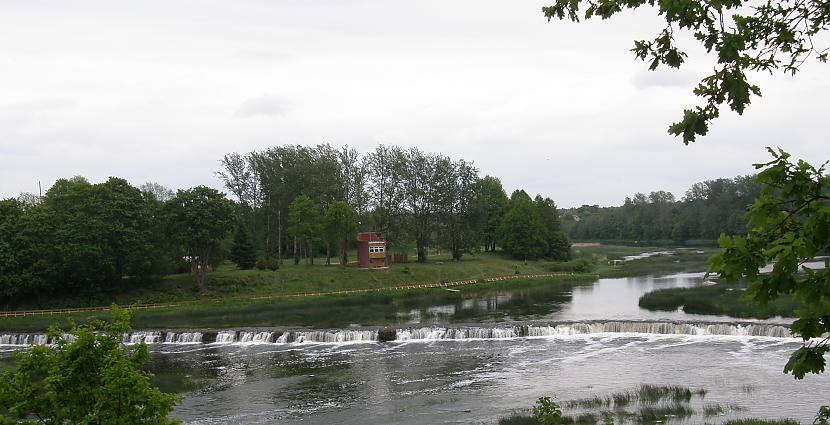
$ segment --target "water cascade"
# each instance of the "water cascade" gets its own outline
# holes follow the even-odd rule
[[[548,337],[611,333],[629,334],[694,335],[700,336],[717,335],[748,337],[792,338],[789,328],[781,324],[767,323],[693,323],[671,322],[610,321],[606,322],[588,322],[535,324],[519,324],[512,326],[495,326],[421,327],[399,328],[395,330],[395,341],[467,340]],[[378,340],[378,330],[330,330],[288,331],[260,330],[248,331],[224,330],[216,333],[214,344],[255,344],[372,342]],[[135,331],[124,335],[122,340],[124,344],[184,344],[203,343],[203,332]],[[0,345],[21,346],[50,343],[47,334],[28,334],[9,333],[0,335]],[[75,337],[65,333],[62,337],[70,342]]]
[[[181,333],[169,332],[165,334],[164,343],[169,344],[179,344],[198,343],[202,343],[202,333],[198,332],[187,332]]]

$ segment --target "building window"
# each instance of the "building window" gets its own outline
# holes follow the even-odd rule
[[[385,247],[382,245],[370,245],[368,248],[368,252],[371,253],[381,253],[385,252]]]

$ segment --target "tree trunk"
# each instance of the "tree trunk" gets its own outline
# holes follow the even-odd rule
[[[283,260],[282,255],[282,229],[281,216],[281,212],[282,211],[278,210],[278,230],[277,247],[277,251],[278,257],[277,255],[278,265],[282,265]]]
[[[452,238],[451,245],[452,243],[451,251],[452,249],[452,257],[454,261],[460,261],[462,256],[459,244],[460,245],[456,239],[457,238]]]
[[[297,237],[295,235],[294,240],[293,254],[294,256],[294,263],[295,265],[299,264],[299,259],[300,261],[299,254]]]
[[[268,200],[268,208],[265,213],[265,256],[268,257],[268,249],[272,245],[270,244],[271,238],[271,198],[269,195]]]
[[[416,239],[417,259],[418,263],[425,263],[426,261],[426,254],[425,241],[420,237]]]
[[[326,265],[330,265],[331,263],[331,244],[330,242],[326,242]]]
[[[347,248],[346,250],[347,243],[345,239],[344,239],[339,242],[339,258],[340,264],[345,267],[348,263],[347,252]]]
[[[314,254],[313,245],[310,241],[308,244],[307,253],[307,264],[313,265],[314,263]]]
[[[209,262],[208,260],[210,252],[206,251],[200,254],[197,263],[197,268],[196,272],[197,284],[199,288],[200,294],[204,295],[208,293],[208,289],[206,285],[206,277],[207,269]]]

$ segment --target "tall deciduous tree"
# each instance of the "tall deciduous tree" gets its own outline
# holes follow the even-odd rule
[[[439,198],[438,211],[439,229],[444,229],[446,239],[449,243],[452,256],[455,261],[461,260],[463,253],[477,250],[483,238],[481,236],[485,218],[478,199],[478,171],[472,164],[462,160],[451,162],[451,176],[442,183],[440,175],[437,177],[438,183],[438,192],[442,194]]]
[[[203,186],[199,186],[191,189],[178,191],[176,196],[166,204],[166,214],[169,234],[176,239],[184,249],[185,255],[189,257],[196,270],[197,283],[202,294],[208,291],[205,281],[205,277],[210,263],[210,256],[215,253],[221,241],[225,238],[232,228],[235,219],[233,202],[227,199],[225,195],[214,189]]]
[[[154,182],[148,182],[141,185],[139,188],[142,192],[150,195],[160,202],[165,202],[171,199],[175,196],[175,192],[172,190],[158,183]]]
[[[482,230],[483,242],[485,247],[485,251],[495,251],[498,237],[498,229],[504,215],[508,209],[508,204],[509,200],[506,193],[503,188],[501,182],[498,178],[490,176],[486,176],[478,181],[476,185],[475,208],[481,216],[483,229]]]
[[[338,258],[340,265],[344,266],[348,264],[347,250],[350,242],[357,232],[357,222],[355,214],[351,207],[345,201],[336,201],[329,206],[324,217],[323,224],[324,232],[328,241],[333,242],[337,246]]]
[[[301,252],[305,253],[304,257],[307,264],[313,264],[314,248],[314,244],[321,239],[321,221],[318,205],[309,197],[305,195],[300,195],[292,201],[289,208],[288,215],[289,225],[287,233],[295,239],[295,263],[299,262]]]

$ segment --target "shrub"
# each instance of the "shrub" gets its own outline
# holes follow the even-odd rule
[[[162,392],[149,382],[152,375],[142,370],[149,357],[147,347],[143,343],[130,347],[122,345],[122,334],[129,332],[129,312],[112,306],[113,323],[94,321],[89,325],[80,325],[72,328],[73,340],[63,338],[56,330],[49,331],[56,342],[54,346],[37,345],[21,355],[14,371],[4,372],[0,377],[0,423],[17,423],[37,416],[40,423],[84,423],[175,424],[179,421],[166,417],[178,400],[177,396]]]
[[[268,262],[266,259],[262,258],[257,258],[255,265],[256,269],[261,270],[266,270],[268,267]]]
[[[257,258],[255,266],[259,270],[268,270],[275,271],[279,269],[279,262],[275,259],[271,259]]]
[[[589,259],[584,257],[581,257],[570,261],[560,262],[553,263],[547,266],[547,270],[551,272],[581,273],[587,273],[592,271],[595,267],[595,263]]]
[[[562,423],[562,412],[560,406],[549,397],[540,397],[536,403],[532,410],[533,416],[541,425],[558,425]]]

